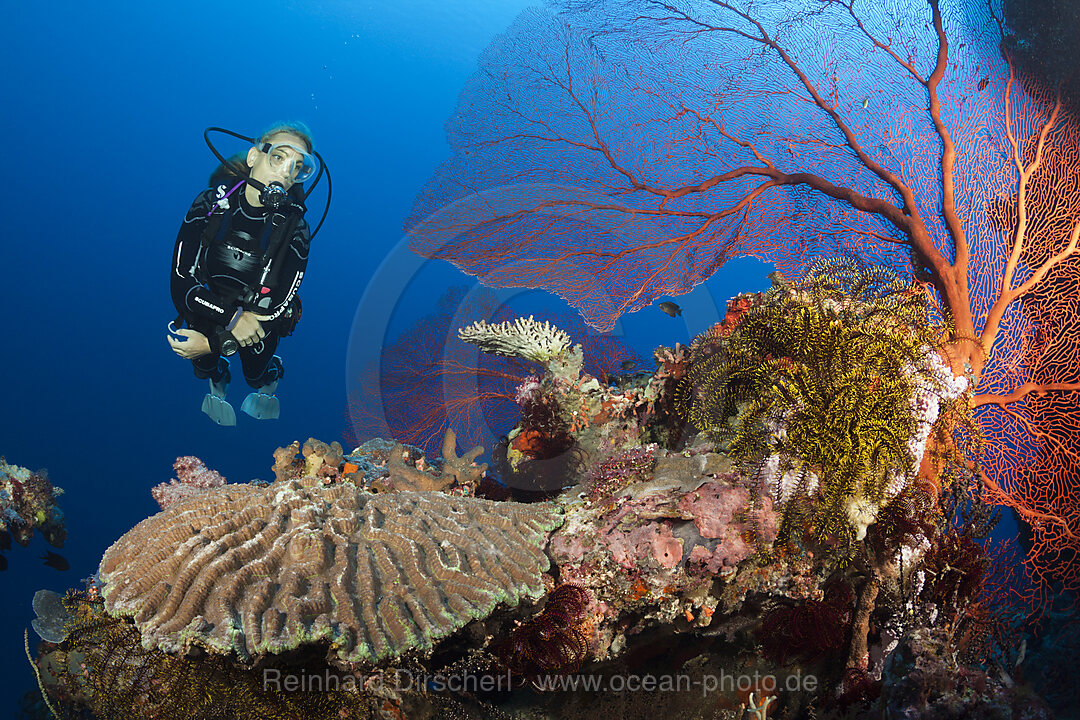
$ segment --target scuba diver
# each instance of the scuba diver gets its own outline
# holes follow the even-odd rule
[[[297,293],[306,270],[310,241],[325,219],[330,200],[314,233],[308,230],[305,202],[326,169],[314,149],[308,128],[301,123],[275,123],[256,140],[219,128],[208,128],[203,137],[221,164],[211,176],[210,187],[199,194],[189,209],[177,237],[172,259],[171,296],[179,315],[170,325],[167,340],[176,354],[192,361],[196,377],[209,380],[209,390],[200,409],[218,425],[236,425],[235,412],[225,397],[231,378],[228,355],[239,354],[245,382],[254,390],[244,400],[240,410],[257,419],[276,419],[281,411],[275,392],[285,370],[275,351],[281,338],[291,335],[303,311]],[[226,133],[252,144],[246,153],[224,159],[209,140],[210,131]],[[314,177],[311,188],[305,194],[302,183]]]

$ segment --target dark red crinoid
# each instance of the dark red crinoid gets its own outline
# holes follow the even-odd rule
[[[928,600],[937,603],[939,607],[949,606],[958,608],[969,600],[977,597],[983,586],[989,565],[989,559],[984,549],[970,537],[968,532],[958,531],[953,527],[924,555],[922,569],[926,578],[923,594]]]
[[[578,585],[562,584],[552,592],[543,610],[534,617],[515,628],[510,635],[496,646],[495,652],[501,663],[515,675],[532,681],[540,675],[572,673],[578,670],[588,655],[592,628],[587,619],[591,597],[588,591]]]
[[[807,600],[798,606],[777,608],[764,617],[756,636],[766,655],[780,666],[793,659],[812,663],[834,654],[843,648],[851,621],[854,596],[849,584],[838,580],[829,583],[826,588],[824,601]]]

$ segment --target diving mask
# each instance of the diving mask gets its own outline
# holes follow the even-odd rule
[[[276,171],[282,171],[296,183],[302,183],[314,176],[318,168],[317,161],[315,157],[290,143],[280,143],[274,144],[264,143],[260,149],[267,154],[270,167]]]

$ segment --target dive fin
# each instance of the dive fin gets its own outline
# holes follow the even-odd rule
[[[208,393],[204,398],[201,409],[209,418],[219,425],[226,426],[235,426],[236,422],[236,417],[233,407],[224,398],[212,393]]]
[[[277,383],[276,381],[258,389],[247,396],[242,404],[241,410],[253,418],[262,420],[273,419],[278,419],[280,415],[280,404],[278,398],[273,394],[276,389]]]

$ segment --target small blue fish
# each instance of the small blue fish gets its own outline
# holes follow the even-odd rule
[[[51,551],[47,551],[40,556],[45,565],[53,568],[59,571],[65,571],[70,569],[70,566],[67,560],[62,556]]]
[[[680,306],[673,302],[669,301],[665,301],[658,304],[659,309],[672,317],[681,316],[682,310]]]

